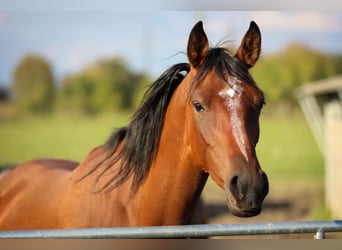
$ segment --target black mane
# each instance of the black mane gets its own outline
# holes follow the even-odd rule
[[[254,80],[249,72],[249,67],[245,63],[234,57],[230,56],[227,49],[218,47],[210,49],[208,54],[204,62],[199,71],[194,79],[194,82],[200,82],[204,78],[205,78],[207,74],[213,70],[215,70],[216,74],[224,81],[228,84],[228,80],[226,74],[227,72],[231,76],[239,79],[246,83],[253,85],[256,85]]]
[[[148,173],[153,159],[158,147],[160,137],[166,111],[170,100],[175,90],[189,71],[191,67],[186,63],[180,63],[171,67],[160,76],[149,88],[145,94],[142,102],[140,106],[133,116],[131,121],[127,127],[121,128],[114,132],[106,142],[105,145],[109,150],[105,157],[87,173],[85,177],[89,175],[105,163],[105,165],[98,176],[97,180],[117,162],[120,160],[121,162],[118,170],[107,183],[97,191],[102,191],[108,187],[112,190],[123,183],[128,178],[133,174],[132,190],[136,189]],[[115,152],[117,147],[124,140],[121,152]],[[113,157],[114,153],[117,154]]]
[[[170,100],[175,90],[190,70],[189,64],[185,63],[180,63],[171,67],[166,71],[153,83],[145,94],[142,102],[140,106],[133,116],[131,121],[127,127],[121,128],[115,131],[106,142],[105,145],[108,149],[106,156],[85,175],[82,179],[101,167],[101,171],[96,180],[98,181],[116,162],[121,161],[118,169],[107,183],[100,187],[99,192],[108,188],[112,190],[120,185],[133,175],[132,191],[136,190],[143,181],[149,172],[153,160],[157,151],[158,147],[166,111]],[[215,70],[218,76],[226,81],[225,76],[226,73],[254,85],[254,81],[248,71],[247,65],[235,58],[230,56],[224,48],[211,48],[204,62],[193,81],[193,86],[204,78],[210,71]],[[117,147],[123,141],[123,148],[118,152],[116,152]]]

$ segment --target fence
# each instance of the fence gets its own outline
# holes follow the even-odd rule
[[[331,102],[324,107],[325,118],[325,122],[326,150],[325,154],[326,156],[326,168],[325,185],[326,195],[325,199],[335,217],[342,218],[342,103],[335,101]]]
[[[302,109],[308,123],[313,133],[314,137],[321,152],[325,159],[325,199],[327,207],[331,210],[334,218],[342,218],[342,147],[342,76],[338,76],[336,77],[322,80],[311,84],[305,85],[298,89],[297,96]]]
[[[327,232],[342,232],[342,220],[336,221],[318,221],[296,222],[283,222],[263,223],[241,224],[213,224],[197,225],[175,226],[136,227],[112,228],[98,228],[76,229],[39,230],[5,231],[0,231],[0,239],[75,239],[128,239],[132,238],[136,239],[140,238],[198,238],[218,236],[241,236],[279,234],[302,234],[313,233],[315,239],[324,239]]]

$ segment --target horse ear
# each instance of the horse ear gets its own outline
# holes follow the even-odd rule
[[[203,64],[204,60],[207,55],[209,46],[207,37],[203,29],[203,25],[202,21],[199,21],[193,28],[190,34],[188,42],[187,50],[187,54],[190,65],[194,68],[198,68]]]
[[[247,64],[249,67],[253,67],[257,61],[259,57],[261,49],[261,34],[259,29],[257,25],[254,21],[250,21],[250,25],[248,30],[244,36],[242,41],[236,54],[235,57]]]

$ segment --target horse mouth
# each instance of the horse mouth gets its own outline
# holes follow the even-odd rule
[[[234,207],[232,207],[228,205],[228,208],[231,214],[238,217],[251,217],[256,216],[260,214],[262,210],[262,207],[259,207],[247,209],[241,209]]]
[[[232,200],[230,196],[227,196],[228,208],[229,212],[233,215],[239,217],[251,217],[256,216],[260,214],[262,210],[262,201],[256,201],[252,202],[255,204],[249,204],[241,201],[237,201],[234,199]]]

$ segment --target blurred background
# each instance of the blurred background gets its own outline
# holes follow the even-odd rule
[[[329,79],[342,73],[342,12],[274,11],[225,12],[159,11],[0,11],[0,167],[9,167],[33,158],[60,158],[81,161],[91,149],[105,141],[113,129],[127,124],[148,86],[173,63],[186,62],[186,46],[189,33],[196,21],[203,20],[205,30],[212,46],[225,46],[234,54],[252,19],[259,25],[262,35],[262,52],[260,60],[251,71],[260,88],[265,92],[266,104],[261,116],[261,137],[257,148],[259,159],[270,180],[270,193],[266,201],[264,212],[258,217],[247,219],[235,218],[228,213],[223,192],[210,180],[202,196],[206,204],[206,220],[210,223],[246,223],[256,221],[287,221],[321,219],[338,219],[325,202],[325,156],[300,108],[296,93],[299,88],[319,80]]]

